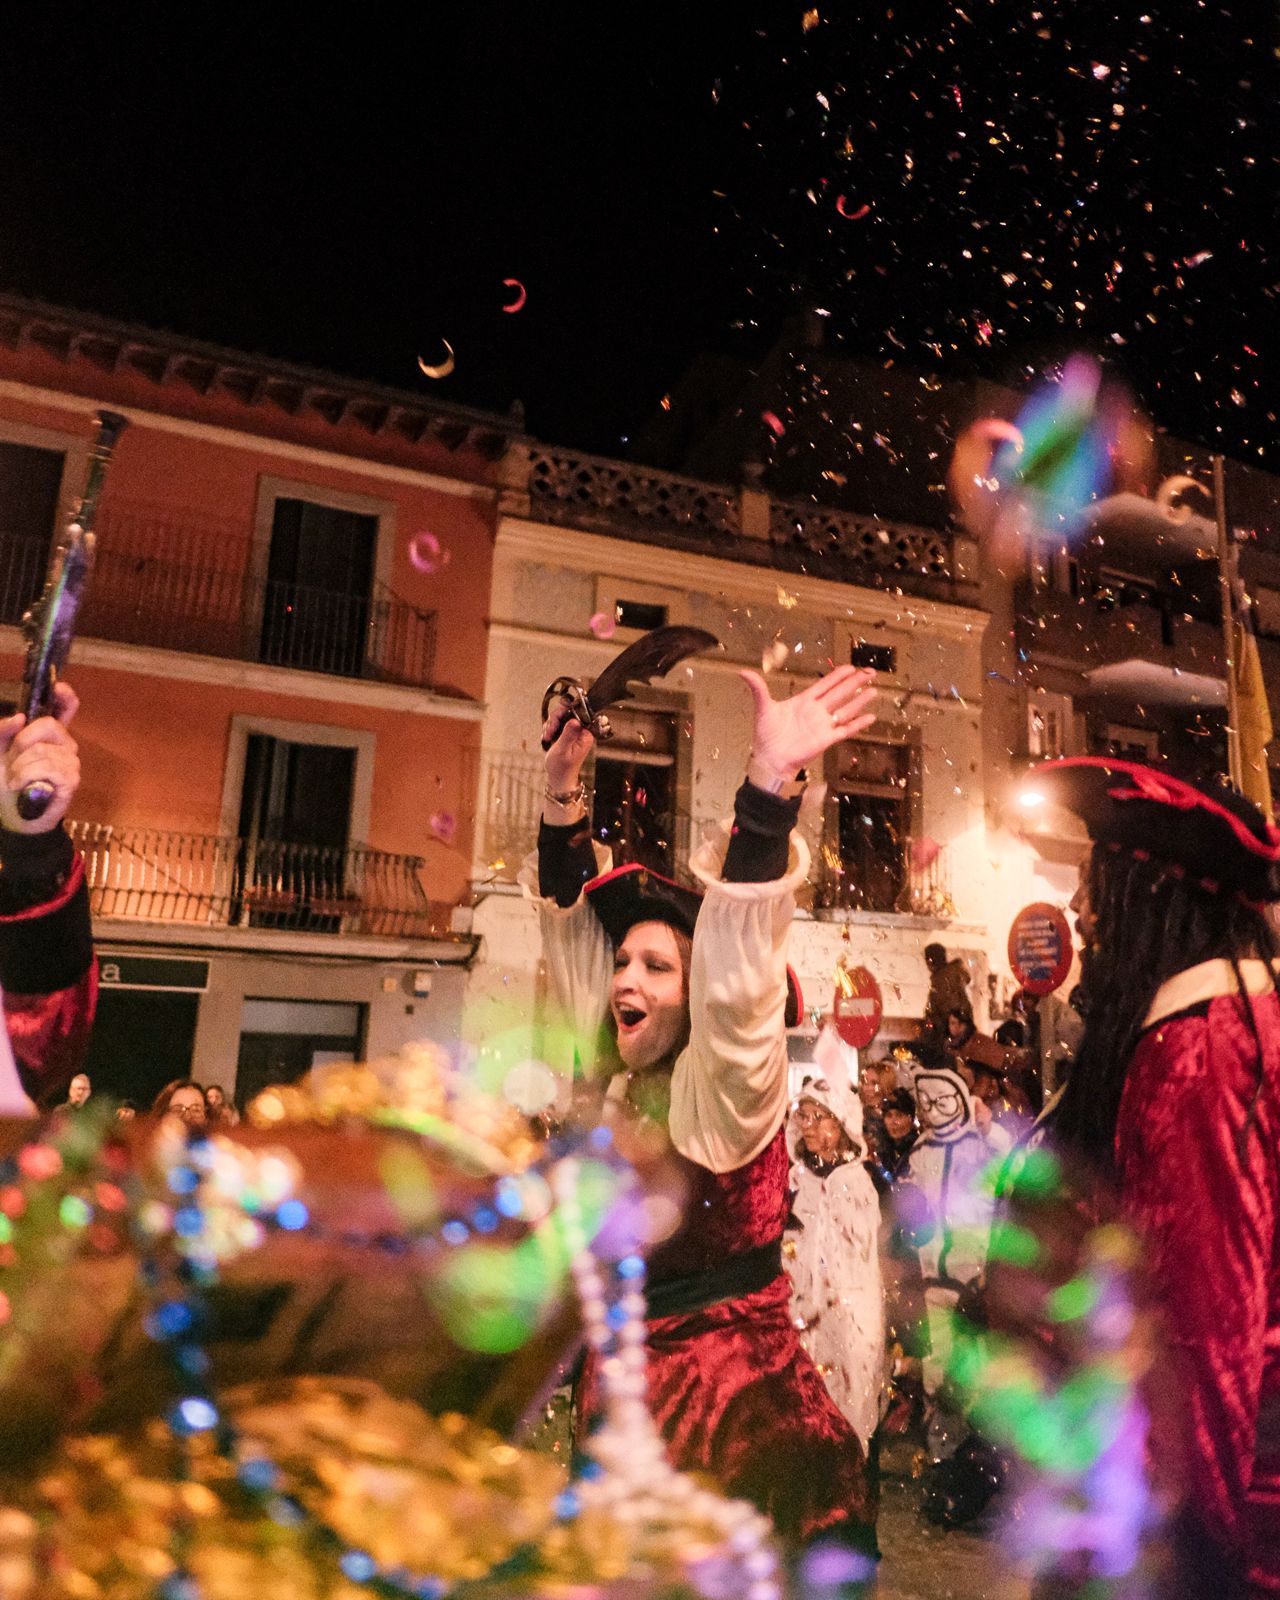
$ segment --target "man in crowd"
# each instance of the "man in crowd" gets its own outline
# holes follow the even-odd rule
[[[938,1060],[948,1043],[947,1017],[951,1012],[958,1011],[972,1018],[972,1007],[968,990],[969,977],[964,962],[957,958],[949,960],[942,944],[932,943],[924,947],[924,959],[930,975],[928,996],[921,1029],[920,1046],[927,1059]]]

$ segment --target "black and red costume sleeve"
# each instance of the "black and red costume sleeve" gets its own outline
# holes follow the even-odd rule
[[[768,882],[783,876],[787,865],[790,834],[798,817],[800,797],[778,798],[744,781],[735,797],[735,814],[722,874],[728,882]],[[598,875],[599,867],[592,847],[589,817],[584,817],[562,826],[541,821],[538,842],[540,893],[563,908],[574,905],[585,884]]]
[[[0,974],[6,1023],[22,1085],[37,1105],[46,1106],[64,1098],[71,1078],[81,1069],[96,1008],[97,974],[83,861],[62,826],[44,835],[19,835],[0,830]]]

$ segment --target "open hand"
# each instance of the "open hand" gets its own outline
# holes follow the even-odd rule
[[[740,672],[754,699],[755,721],[752,749],[752,762],[787,781],[795,778],[797,772],[840,741],[857,735],[875,722],[875,712],[869,709],[875,698],[872,669],[842,666],[790,698],[775,702],[761,674],[747,668]]]
[[[76,741],[66,729],[80,704],[74,691],[64,682],[54,688],[54,715],[41,717],[29,724],[20,712],[0,722],[0,758],[3,762],[3,780],[0,784],[0,827],[13,833],[38,834],[54,830],[64,817],[80,782],[80,765]],[[20,819],[16,807],[18,793],[34,780],[50,783],[54,793],[42,816],[31,821]]]

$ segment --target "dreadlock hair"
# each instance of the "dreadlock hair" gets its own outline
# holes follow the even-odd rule
[[[1275,936],[1263,908],[1190,879],[1179,867],[1138,852],[1125,852],[1098,845],[1093,850],[1088,871],[1090,905],[1096,924],[1093,941],[1083,957],[1080,1000],[1085,1026],[1079,1050],[1053,1121],[1059,1146],[1083,1158],[1100,1178],[1114,1177],[1114,1138],[1126,1075],[1146,1018],[1159,987],[1177,973],[1207,960],[1229,959],[1258,1055],[1258,1079],[1243,1136],[1247,1139],[1262,1081],[1262,1047],[1252,1004],[1241,975],[1240,961],[1261,956],[1271,966],[1280,955]]]

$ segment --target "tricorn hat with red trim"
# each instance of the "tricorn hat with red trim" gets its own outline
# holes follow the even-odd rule
[[[1239,894],[1250,901],[1269,902],[1280,898],[1280,831],[1267,821],[1259,808],[1225,785],[1195,784],[1142,764],[1101,756],[1079,756],[1043,763],[1029,777],[1036,793],[1080,817],[1093,841],[1166,861],[1204,888]]]
[[[692,936],[702,901],[701,893],[652,871],[636,862],[613,869],[585,884],[584,893],[607,935],[615,946],[622,942],[630,928],[641,922],[652,921],[668,924]],[[787,967],[788,989],[785,1019],[786,1027],[795,1027],[803,1016],[803,999],[797,975]]]

